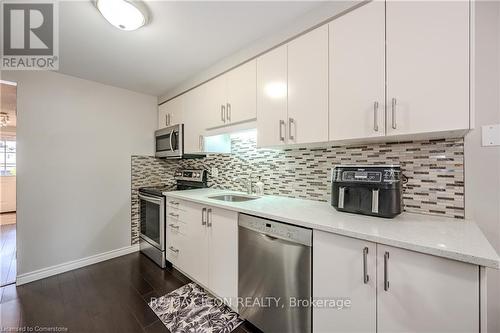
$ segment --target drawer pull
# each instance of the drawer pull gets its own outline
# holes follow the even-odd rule
[[[179,230],[179,226],[178,225],[170,224],[169,225],[170,227],[175,229]]]
[[[389,252],[385,252],[384,257],[384,290],[387,291],[389,290],[389,285],[388,270]]]
[[[169,204],[174,205],[179,205],[179,202],[171,201],[169,201]]]
[[[178,254],[179,253],[179,249],[176,249],[172,246],[170,246],[169,249],[170,250],[173,252],[177,253]]]
[[[179,214],[169,213],[169,216],[177,218],[179,218]]]
[[[369,251],[368,247],[365,247],[363,250],[363,280],[364,284],[367,284],[369,281],[369,276],[367,272],[367,259],[368,251]]]

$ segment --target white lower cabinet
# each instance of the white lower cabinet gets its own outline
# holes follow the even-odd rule
[[[236,302],[238,283],[238,213],[226,210],[177,199],[178,205],[178,210],[182,212],[181,219],[177,219],[167,211],[167,258],[177,268],[194,280],[210,290],[214,295],[224,298],[236,307]]]
[[[209,259],[208,278],[208,286],[212,292],[219,296],[231,301],[231,305],[235,308],[237,307],[236,299],[238,291],[238,214],[235,212],[217,208],[208,208],[207,210],[209,227],[208,228]]]
[[[318,299],[349,299],[351,303],[350,308],[339,309],[317,307],[313,309],[313,331],[317,333],[329,332],[479,332],[479,266],[473,265],[397,248],[318,231],[313,231],[313,298]]]
[[[377,245],[377,261],[378,265],[377,274],[378,292],[377,296],[378,332],[382,333],[389,332],[479,332],[479,270],[478,266],[383,245]],[[384,289],[384,281],[387,284]]]
[[[313,326],[314,332],[376,332],[376,244],[320,231],[313,231],[313,297],[319,299],[349,299],[352,307],[342,309],[324,308],[313,308]]]

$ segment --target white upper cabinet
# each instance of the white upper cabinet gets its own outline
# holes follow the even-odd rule
[[[469,129],[469,1],[386,1],[387,49],[387,135],[396,135]]]
[[[328,25],[324,25],[299,37],[288,44],[288,117],[287,121],[288,133],[288,144],[294,144],[324,142],[328,141],[329,114],[328,107]]]
[[[207,95],[206,107],[208,114],[206,128],[211,128],[229,125],[255,119],[256,117],[256,61],[252,60],[206,83]]]
[[[158,128],[160,129],[169,126],[177,124],[182,123],[183,105],[184,95],[181,95],[160,105],[159,104],[158,117]]]
[[[262,147],[277,146],[286,144],[287,128],[286,129],[287,115],[287,46],[283,45],[257,58],[257,146]]]
[[[377,245],[377,285],[377,333],[400,332],[479,332],[479,267],[474,265],[459,262],[383,245]]]
[[[344,140],[374,137],[385,135],[385,3],[381,1],[374,1],[363,6],[336,19],[329,24],[330,68],[330,129],[329,136],[330,140]]]
[[[256,119],[256,60],[254,59],[234,69],[226,74],[227,97],[226,110],[226,123],[236,123]]]
[[[226,77],[223,75],[211,80],[202,86],[206,89],[205,102],[206,122],[204,125],[205,128],[211,128],[226,125]]]
[[[204,152],[204,135],[207,116],[206,107],[206,87],[203,85],[193,89],[184,94],[184,113],[183,117],[184,125],[184,154],[198,154]]]

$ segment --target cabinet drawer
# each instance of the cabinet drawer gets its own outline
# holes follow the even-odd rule
[[[168,198],[168,196],[166,201],[167,205],[167,210],[176,211],[182,209],[181,206],[181,200],[178,200],[174,198]]]
[[[184,270],[185,255],[184,251],[186,242],[185,236],[179,233],[167,232],[167,240],[166,257],[171,263],[180,268]]]
[[[175,219],[168,218],[167,220],[166,231],[167,237],[174,237],[179,234],[183,235],[185,236],[189,234],[188,229],[186,224]]]

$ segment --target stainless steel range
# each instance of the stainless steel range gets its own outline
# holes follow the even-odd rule
[[[207,187],[207,174],[205,170],[197,169],[189,169],[187,170],[178,170],[175,174],[176,183],[171,185],[166,185],[146,187],[139,188],[139,205],[140,251],[157,263],[163,269],[166,265],[165,251],[166,237],[165,219],[166,208],[164,192],[173,191],[194,189]]]

